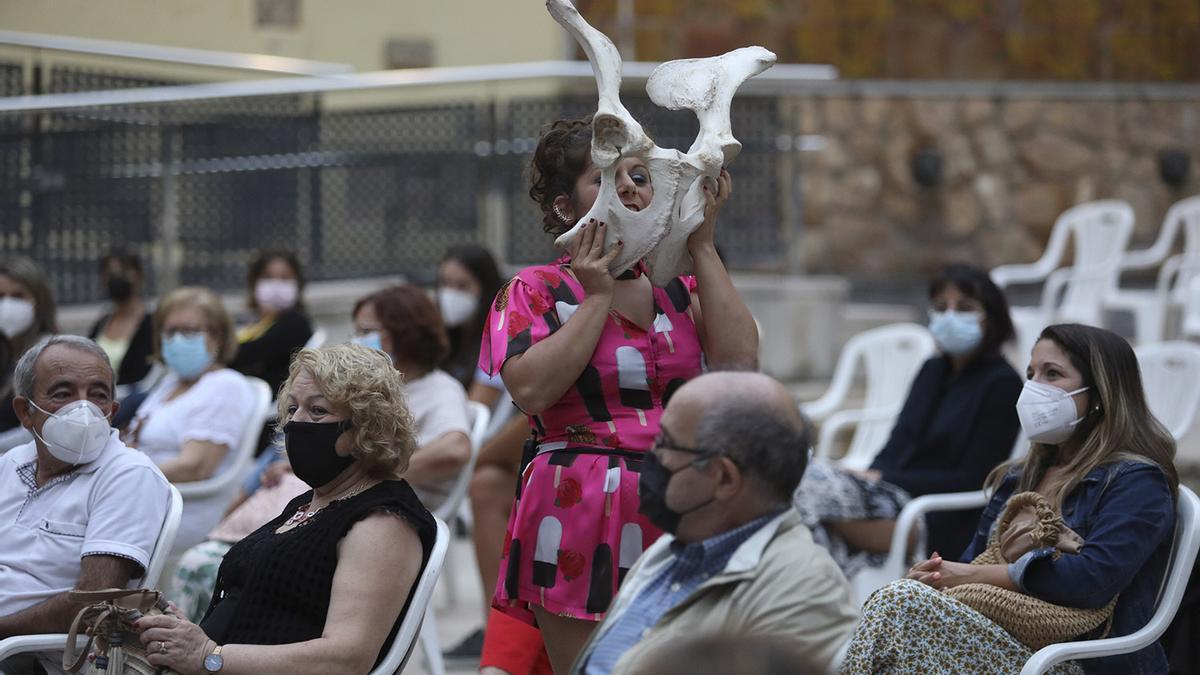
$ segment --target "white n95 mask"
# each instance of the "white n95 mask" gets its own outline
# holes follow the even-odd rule
[[[63,462],[74,465],[86,464],[98,458],[106,445],[111,432],[109,420],[96,405],[86,400],[79,400],[66,405],[53,414],[30,402],[31,406],[49,415],[39,436],[34,429],[34,434],[45,444],[49,452],[57,459]]]
[[[1083,387],[1069,392],[1060,388],[1027,379],[1016,404],[1016,408],[1021,426],[1027,438],[1032,442],[1048,444],[1058,444],[1069,438],[1076,427],[1084,418],[1076,416],[1077,410],[1073,397],[1089,388]]]

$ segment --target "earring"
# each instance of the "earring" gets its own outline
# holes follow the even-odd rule
[[[565,216],[560,209],[557,204],[552,206],[552,210],[554,214],[559,220],[565,224],[569,225],[571,224]]]

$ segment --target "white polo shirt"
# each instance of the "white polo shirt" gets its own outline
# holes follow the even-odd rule
[[[10,615],[74,588],[78,580],[82,556],[105,554],[134,560],[143,569],[136,574],[144,573],[169,505],[169,486],[164,476],[146,456],[125,446],[114,431],[98,459],[54,478],[38,489],[35,482],[37,453],[34,441],[0,455],[0,547],[0,615]]]

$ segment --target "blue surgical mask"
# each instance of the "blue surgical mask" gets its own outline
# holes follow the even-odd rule
[[[172,335],[164,337],[162,341],[162,356],[166,366],[182,378],[188,380],[194,379],[206,371],[213,363],[213,356],[208,352],[205,333],[190,334],[177,333]]]
[[[981,316],[977,313],[948,310],[943,312],[931,311],[929,329],[940,350],[950,356],[962,356],[970,353],[978,347],[982,339],[983,333],[981,323]]]
[[[361,335],[356,335],[352,337],[350,341],[355,344],[381,351],[383,351],[381,340],[381,335],[379,331],[374,331]]]

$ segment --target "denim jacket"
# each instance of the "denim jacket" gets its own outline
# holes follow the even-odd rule
[[[1094,468],[1064,500],[1062,512],[1065,523],[1086,541],[1080,553],[1052,559],[1052,547],[1031,551],[1009,566],[1009,575],[1023,592],[1059,605],[1088,608],[1104,607],[1118,592],[1110,636],[1126,635],[1140,629],[1152,617],[1160,584],[1169,556],[1175,521],[1175,504],[1164,472],[1153,464],[1125,461]],[[1165,675],[1168,671],[1164,650],[1157,642],[1135,653],[1081,661],[1086,672],[1108,675]],[[987,505],[973,540],[961,559],[969,562],[986,548],[989,534],[1018,482],[1019,472],[1011,472],[1004,480]]]

